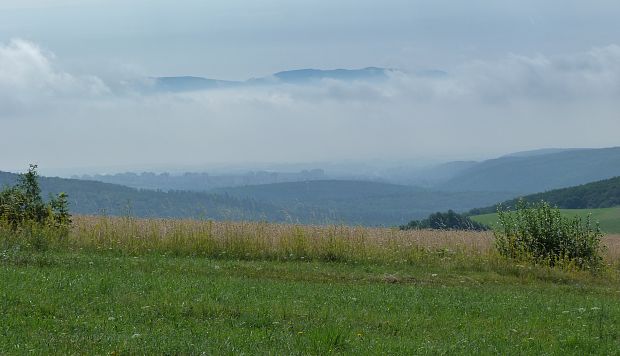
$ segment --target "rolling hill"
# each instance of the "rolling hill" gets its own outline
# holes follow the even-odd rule
[[[514,207],[517,202],[520,199],[530,202],[546,201],[560,208],[569,209],[587,209],[606,208],[620,206],[620,177],[613,178],[581,185],[573,187],[553,190],[541,193],[528,195],[508,201],[502,203],[501,205],[506,208]],[[496,212],[498,205],[470,210],[470,215],[478,215]]]
[[[433,212],[450,208],[459,211],[466,211],[476,206],[492,204],[510,197],[500,193],[480,193],[438,192],[425,189],[385,183],[333,180],[280,183],[216,189],[211,192],[168,191],[142,190],[120,185],[83,180],[41,177],[40,181],[44,196],[65,192],[69,195],[70,209],[75,214],[97,215],[101,214],[123,216],[177,218],[199,218],[219,220],[257,220],[314,224],[338,224],[376,226],[396,226],[417,218],[422,218]],[[17,174],[0,172],[0,186],[16,183]]]
[[[196,192],[176,191],[167,192],[148,190],[140,190],[119,185],[90,181],[71,179],[40,177],[40,183],[43,197],[64,192],[68,194],[71,212],[75,214],[94,215],[103,215],[172,218],[199,218],[219,220],[253,220],[286,221],[286,217],[278,207],[248,199],[238,199],[230,196]],[[15,184],[18,176],[12,173],[0,172],[0,187]]]
[[[542,152],[533,155],[521,154],[506,156],[481,162],[457,173],[446,181],[435,186],[434,189],[453,191],[479,191],[512,192],[516,194],[529,194],[554,189],[569,187],[614,177],[620,175],[620,147],[599,149],[579,149],[548,153]]]
[[[568,188],[558,189],[540,193],[528,195],[521,198],[529,202],[533,202],[546,201],[555,206],[559,207],[564,215],[569,217],[574,216],[584,217],[591,213],[593,221],[598,221],[603,231],[609,233],[620,233],[620,177],[613,178]],[[495,205],[485,208],[473,209],[468,213],[473,220],[490,225],[494,224],[498,221],[496,212],[499,205]],[[512,199],[501,204],[503,208],[509,209],[517,203],[518,199]]]
[[[337,180],[294,182],[227,188],[223,188],[213,191],[222,194],[226,194],[241,199],[252,199],[280,206],[292,216],[303,217],[307,222],[316,219],[331,222],[358,225],[381,225],[394,226],[403,224],[413,219],[423,218],[434,212],[451,209],[458,211],[466,211],[480,202],[497,202],[513,195],[499,192],[443,192],[420,188],[400,185],[376,182]]]

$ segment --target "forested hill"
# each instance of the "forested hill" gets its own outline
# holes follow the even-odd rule
[[[586,184],[573,187],[560,189],[524,196],[523,199],[529,202],[535,202],[543,200],[564,209],[583,209],[604,208],[620,206],[620,177],[613,178]],[[476,215],[496,212],[498,205],[490,207],[470,210],[470,215]],[[514,207],[518,199],[515,199],[502,203],[502,206],[507,208]]]
[[[82,180],[41,177],[40,181],[44,196],[65,192],[69,195],[70,209],[75,214],[88,214],[129,215],[141,217],[200,218],[219,220],[262,220],[274,222],[286,222],[316,224],[339,224],[377,226],[395,226],[404,224],[412,219],[423,218],[434,212],[451,209],[463,212],[478,206],[487,206],[515,196],[498,193],[472,192],[468,193],[431,191],[426,189],[374,182],[352,181],[315,181],[284,183],[228,188],[206,193],[202,192],[141,190],[120,185]],[[17,174],[0,173],[0,185],[17,182]]]
[[[121,216],[179,218],[199,218],[219,220],[253,220],[286,221],[286,215],[276,206],[250,199],[236,198],[223,194],[214,194],[178,191],[165,192],[146,190],[140,190],[119,185],[90,181],[71,179],[40,177],[41,188],[44,197],[62,192],[67,193],[69,197],[70,209],[74,214],[96,215],[101,214]],[[0,172],[0,187],[17,183],[18,174]]]
[[[462,213],[477,206],[487,206],[516,196],[500,192],[443,192],[420,188],[376,182],[335,180],[320,181],[294,182],[241,187],[223,188],[215,191],[224,194],[228,194],[234,197],[254,199],[280,206],[293,216],[313,223],[317,218],[331,222],[353,225],[382,226],[395,226],[405,224],[413,219],[421,219],[432,213],[451,209]]]

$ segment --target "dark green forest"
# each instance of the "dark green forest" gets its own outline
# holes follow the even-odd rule
[[[440,212],[431,214],[428,218],[420,220],[413,220],[407,224],[400,226],[400,230],[432,229],[437,230],[458,230],[481,231],[486,231],[490,229],[487,225],[471,220],[469,217],[450,210],[444,213]]]

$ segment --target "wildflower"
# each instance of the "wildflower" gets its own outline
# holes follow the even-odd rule
[[[598,307],[593,307],[589,310],[597,311],[595,310],[600,310],[600,308]]]

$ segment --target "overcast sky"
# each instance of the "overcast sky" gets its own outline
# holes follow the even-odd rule
[[[91,167],[198,167],[216,163],[285,162],[386,159],[401,160],[482,158],[518,150],[546,147],[599,147],[620,145],[620,3],[616,1],[534,0],[507,1],[325,0],[204,1],[120,0],[2,0],[0,4],[0,170],[16,170],[36,161],[48,172]],[[324,82],[321,86],[247,89],[153,96],[117,92],[118,84],[144,77],[190,75],[222,79],[245,79],[297,68],[357,68],[370,66],[397,68],[404,72],[381,84]],[[449,74],[444,78],[419,78],[406,74],[425,69],[441,69]]]

